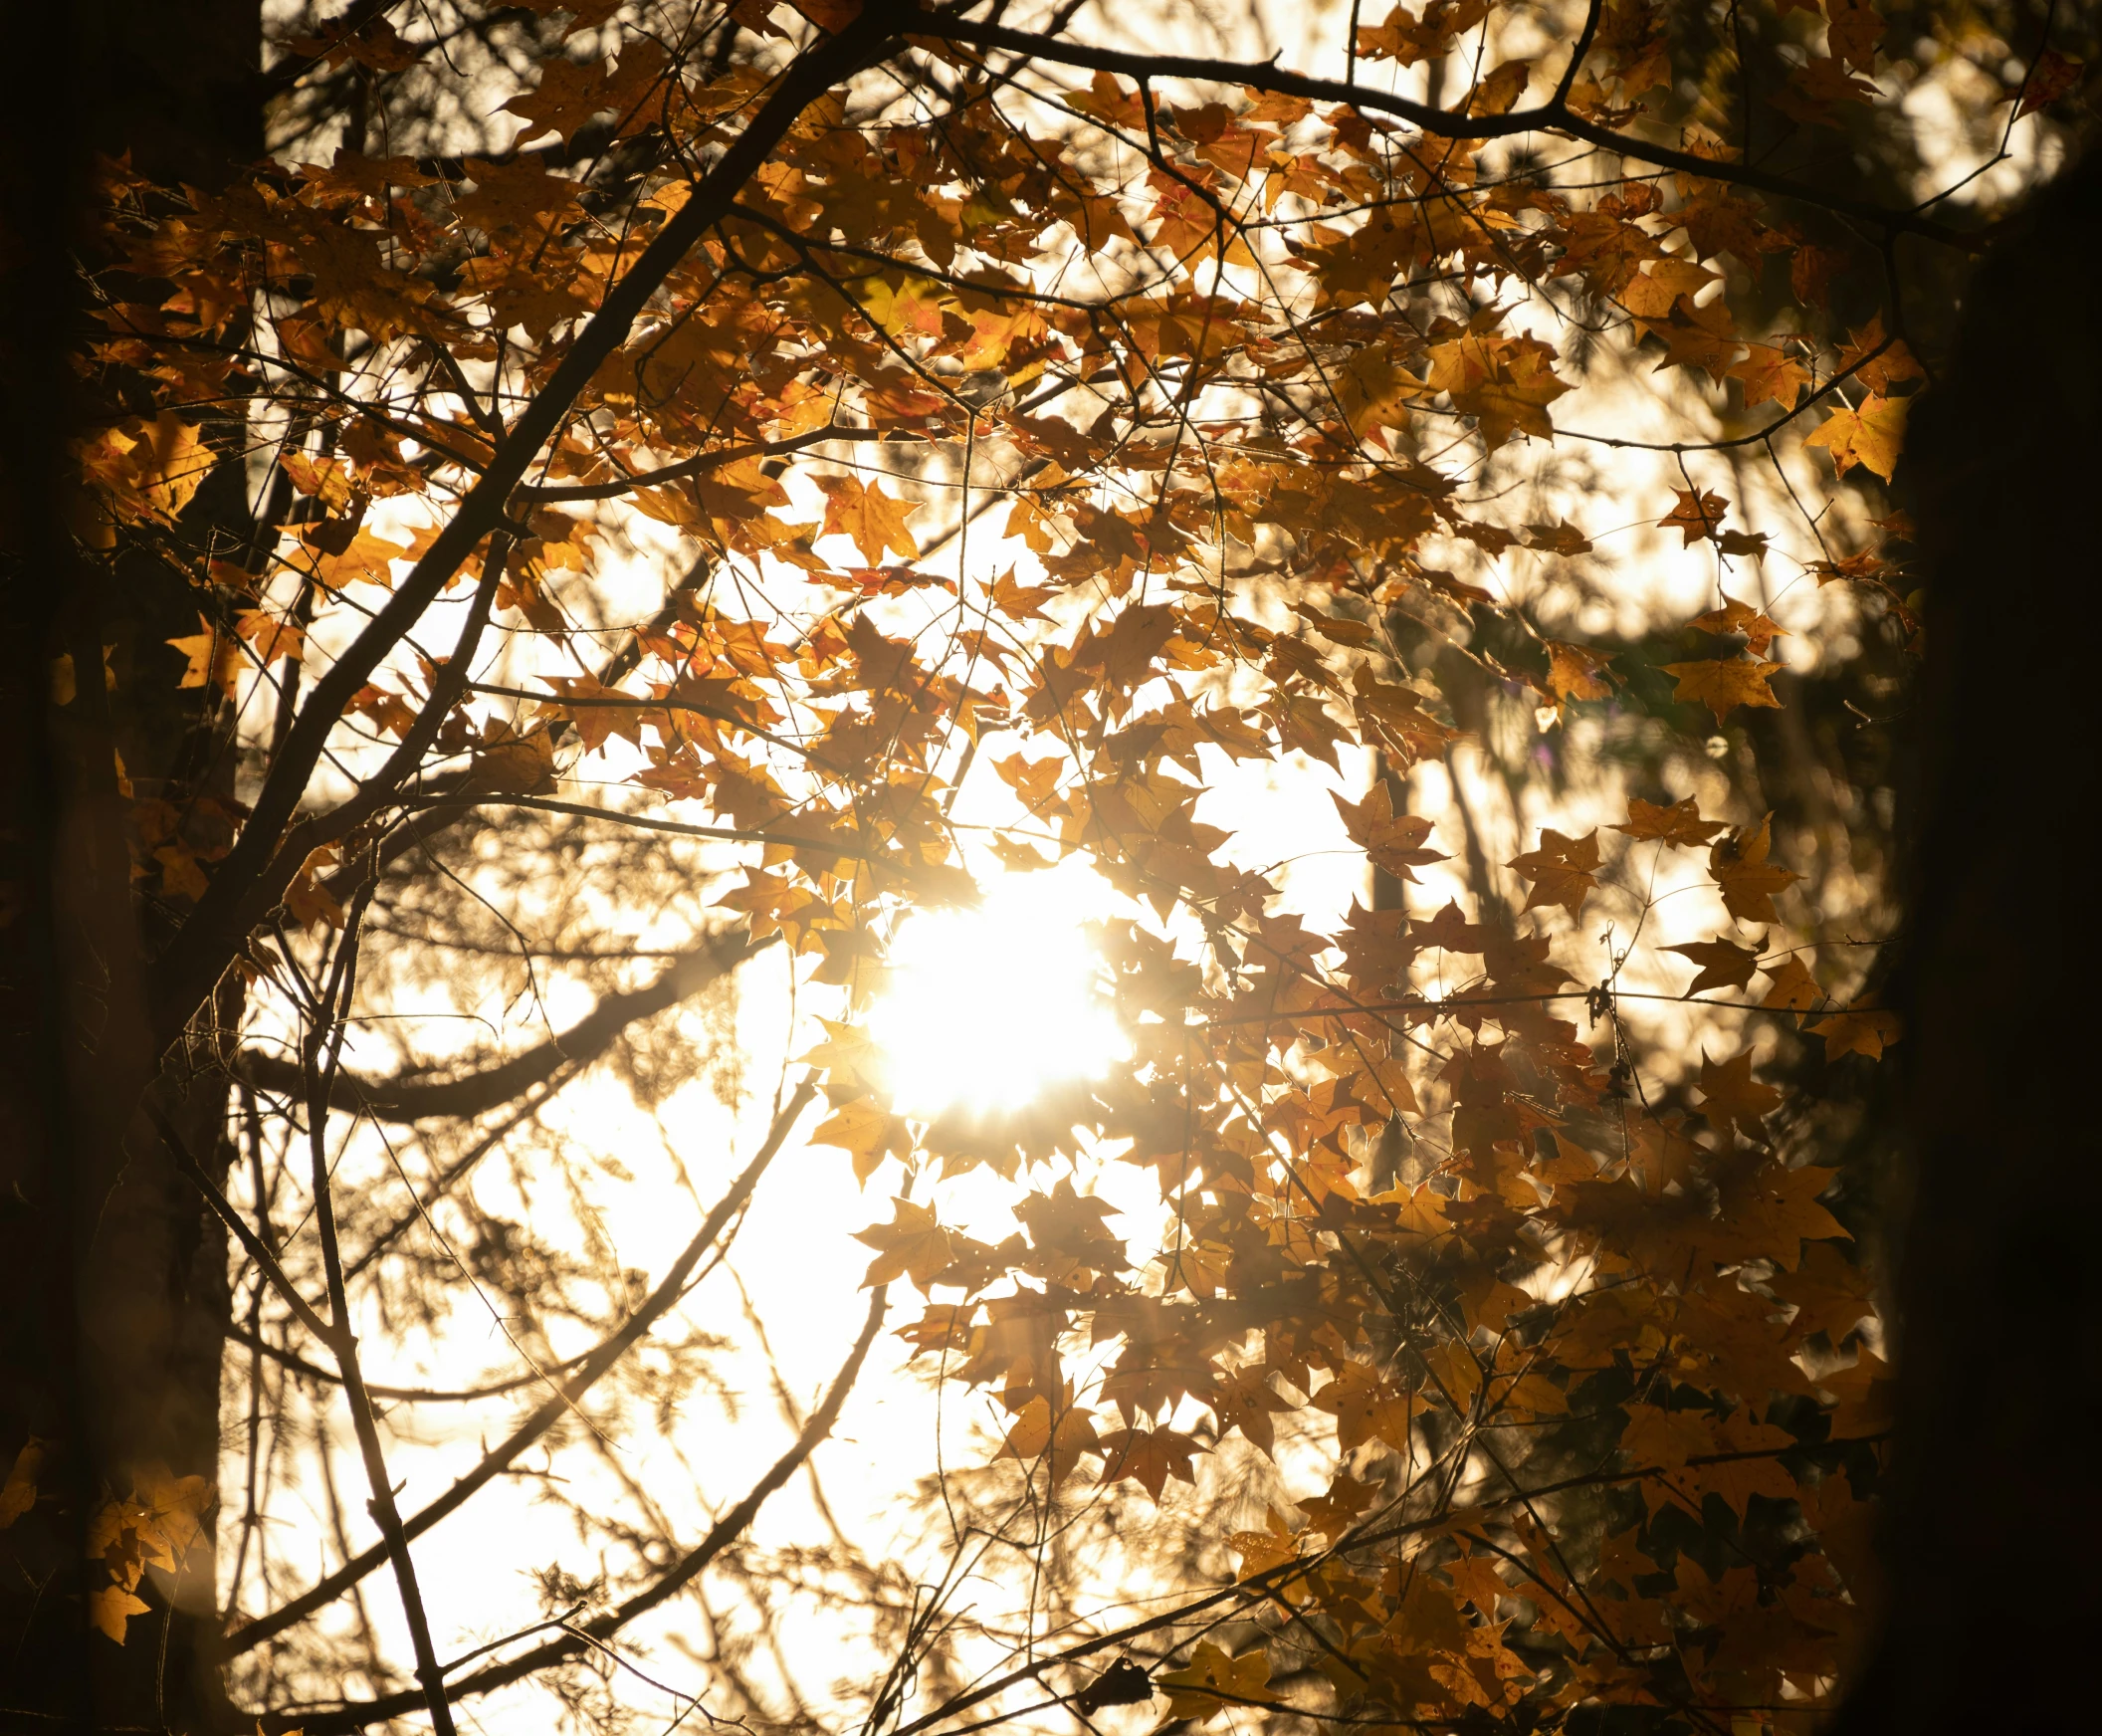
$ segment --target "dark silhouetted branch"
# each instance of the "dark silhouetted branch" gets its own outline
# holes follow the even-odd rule
[[[564,1064],[585,1064],[603,1054],[626,1028],[699,993],[771,942],[753,940],[741,929],[682,958],[645,987],[603,995],[593,1010],[564,1031],[501,1063],[452,1079],[368,1079],[338,1071],[328,1097],[330,1108],[402,1123],[441,1117],[470,1118],[497,1110],[552,1077]],[[302,1067],[290,1059],[250,1048],[236,1063],[241,1077],[260,1088],[292,1096],[301,1090]]]

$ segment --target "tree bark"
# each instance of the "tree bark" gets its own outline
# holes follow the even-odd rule
[[[1952,368],[1921,403],[1907,460],[1928,579],[1926,672],[1916,715],[1917,781],[1908,806],[1913,870],[1909,945],[1902,973],[1912,1196],[1901,1234],[1898,1424],[1883,1544],[1888,1604],[1879,1653],[1839,1723],[1848,1736],[2071,1732],[2095,1729],[2094,1687],[2082,1662],[2102,1618],[2102,1592],[2080,1566],[2080,1540],[2102,1536],[2102,1491],[2092,1463],[2102,1370],[2102,1294],[2092,1282],[2094,991],[2101,951],[2086,896],[2097,788],[2086,621],[2101,573],[2092,512],[2102,473],[2102,165],[2090,162],[2051,187],[1982,265],[1969,296]]]
[[[105,564],[82,555],[66,519],[66,450],[79,410],[71,344],[84,313],[72,259],[95,246],[87,220],[93,152],[122,155],[155,180],[212,186],[263,151],[257,0],[210,0],[176,9],[133,0],[29,8],[10,43],[8,428],[13,496],[8,536],[6,773],[21,895],[4,944],[7,1074],[0,1082],[0,1461],[37,1442],[34,1498],[0,1536],[0,1650],[8,1659],[4,1708],[45,1728],[200,1730],[222,1725],[210,1533],[173,1574],[149,1570],[123,1646],[92,1630],[88,1601],[108,1575],[86,1551],[96,1508],[159,1477],[215,1479],[227,1264],[224,1234],[136,1109],[147,1086],[196,1149],[222,1163],[226,1079],[220,1034],[239,1018],[238,983],[220,988],[164,1071],[143,994],[153,935],[133,891],[121,779],[232,793],[231,736],[215,690],[180,694],[168,679],[166,637],[195,630],[195,603],[181,577],[142,557]],[[183,531],[245,545],[252,534],[240,464],[229,463],[190,506]],[[53,662],[70,657],[71,697],[50,685]]]

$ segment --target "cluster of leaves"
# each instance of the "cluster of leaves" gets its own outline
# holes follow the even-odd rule
[[[1706,888],[1713,921],[1647,940],[1756,1022],[1872,1061],[1899,1033],[1820,941],[1765,817],[1634,799],[1611,832],[1545,832],[1508,867],[1530,887],[1523,912],[1358,908],[1327,934],[1278,911],[1279,883],[1195,813],[1212,766],[1293,759],[1381,771],[1341,816],[1374,872],[1396,888],[1442,858],[1393,793],[1469,737],[1432,670],[1441,656],[1551,725],[1639,707],[1628,661],[1484,584],[1504,561],[1576,583],[1602,533],[1537,510],[1566,451],[1640,443],[1557,424],[1557,405],[1608,356],[1724,431],[1668,451],[1682,478],[1643,518],[1714,556],[1717,590],[1656,714],[1677,740],[1781,703],[1768,570],[1792,565],[1847,615],[1916,644],[1897,520],[1726,524],[1734,504],[1690,474],[1704,452],[1762,452],[1784,503],[1892,475],[1921,367],[1877,271],[1891,248],[1948,243],[1937,220],[1790,183],[1730,137],[1730,78],[1680,81],[1672,42],[1714,32],[1713,8],[1620,0],[1572,12],[1571,49],[1503,57],[1524,19],[1473,0],[1363,26],[1354,64],[1440,67],[1440,105],[1251,65],[1169,62],[940,9],[823,3],[648,17],[535,3],[550,42],[514,148],[455,159],[341,153],[179,194],[111,164],[98,336],[83,364],[110,411],[80,448],[84,544],[152,551],[192,584],[200,621],[164,678],[234,708],[270,750],[244,798],[173,787],[132,792],[137,877],[177,928],[158,969],[163,1003],[185,1018],[229,966],[300,1013],[299,926],[323,943],[438,812],[536,807],[686,833],[739,849],[744,883],[721,902],[834,991],[821,1132],[867,1182],[888,1161],[1014,1182],[1021,1232],[993,1245],[944,1225],[940,1191],[872,1230],[869,1281],[950,1292],[907,1331],[944,1378],[991,1389],[1013,1418],[1003,1451],[1054,1486],[1083,1467],[1160,1498],[1235,1432],[1267,1452],[1281,1416],[1334,1418],[1333,1479],[1235,1547],[1263,1655],[1203,1644],[1163,1682],[1178,1718],[1241,1705],[1532,1728],[1579,1703],[1666,1706],[1697,1727],[1801,1726],[1831,1695],[1850,1630],[1880,1417],[1869,1284],[1820,1198],[1832,1174],[1777,1140],[1757,1039],[1718,1059],[1659,1053],[1623,1002],[1631,942],[1594,980],[1566,943],[1600,890],[1643,936],[1659,869]],[[1096,934],[1130,1063],[1003,1112],[902,1116],[861,1019],[901,918],[1073,855],[1154,916]],[[1813,132],[1872,100],[1883,24],[1871,5],[1795,3],[1761,25],[1790,49],[1770,105]],[[268,548],[231,547],[189,511],[210,471],[261,458],[272,476]],[[1157,1182],[1162,1241],[1137,1258],[1073,1176],[1104,1150]],[[603,603],[637,548],[679,549],[688,576],[634,629],[605,633]],[[398,73],[426,48],[368,17],[306,45],[317,62]],[[1010,792],[1005,822],[966,831],[955,798],[987,768]],[[2066,97],[2075,71],[2058,55],[2022,102]],[[1697,1106],[1652,1096],[1656,1075],[1691,1081]]]

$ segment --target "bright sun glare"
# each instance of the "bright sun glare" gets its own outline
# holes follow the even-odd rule
[[[925,1116],[956,1102],[985,1107],[1023,1102],[1050,1081],[1097,1076],[1128,1051],[1095,984],[1096,963],[1080,924],[1090,915],[1088,889],[1061,875],[1008,875],[993,881],[976,910],[917,913],[904,924],[891,950],[891,983],[870,1014],[872,1033],[890,1059],[898,1108]]]

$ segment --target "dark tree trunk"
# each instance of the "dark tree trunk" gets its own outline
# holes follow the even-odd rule
[[[1887,1607],[1881,1652],[1840,1723],[1849,1736],[2092,1731],[2102,1724],[2089,1664],[2102,1617],[2102,1595],[2085,1559],[2102,1530],[2102,1480],[2095,1475],[2102,1313],[2092,1248],[2097,1180],[2094,994],[2102,959],[2091,900],[2097,784],[2090,619],[2102,566],[2095,512],[2102,456],[2102,168],[2092,162],[2053,186],[1986,260],[1972,286],[1952,368],[1921,404],[1907,465],[1928,574],[1928,663],[1917,715],[1911,937],[1903,973],[1913,1192],[1901,1234],[1899,1422],[1886,1527]]]
[[[226,1085],[218,1028],[239,1017],[238,983],[225,990],[179,1054],[156,1055],[143,998],[144,964],[158,936],[133,892],[118,763],[143,792],[232,794],[232,741],[216,693],[174,690],[167,637],[196,631],[197,601],[180,575],[143,556],[108,566],[81,555],[69,532],[64,449],[80,410],[70,348],[86,311],[69,262],[95,245],[86,221],[93,151],[121,155],[160,183],[215,184],[263,150],[257,0],[214,0],[174,7],[134,0],[28,8],[9,41],[7,366],[9,459],[4,775],[15,917],[0,934],[0,1471],[30,1442],[35,1497],[0,1534],[0,1719],[12,1726],[199,1730],[224,1721],[211,1637],[217,1630],[210,1538],[176,1575],[148,1572],[123,1646],[92,1630],[90,1601],[108,1573],[88,1555],[88,1532],[99,1506],[170,1477],[216,1479],[221,1343],[228,1311],[225,1238],[138,1109],[148,1089],[200,1157],[221,1163]],[[253,533],[239,462],[224,465],[184,516],[184,539],[225,551]],[[55,704],[49,671],[70,656],[73,697]],[[105,647],[117,682],[105,686]]]

